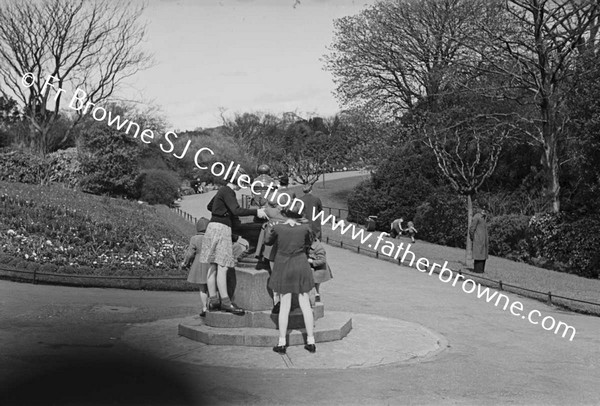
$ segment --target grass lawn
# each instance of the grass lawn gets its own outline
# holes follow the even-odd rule
[[[416,259],[423,257],[438,264],[448,261],[448,267],[454,271],[460,271],[483,285],[499,288],[500,282],[505,290],[533,298],[546,301],[550,291],[552,298],[552,303],[585,313],[600,315],[600,305],[581,303],[556,297],[561,296],[600,304],[600,279],[590,279],[537,267],[524,263],[493,256],[487,261],[485,274],[481,275],[471,273],[472,261],[466,261],[464,249],[448,247],[417,240],[410,250],[415,253]],[[361,181],[364,177],[353,177],[326,182],[326,188],[315,188],[313,193],[321,198],[324,206],[347,209],[346,198],[353,187]],[[368,247],[369,243],[374,244],[380,232],[374,232],[370,240],[361,245],[360,238],[353,240],[350,231],[342,235],[340,229],[333,231],[330,225],[323,227],[323,239],[330,238],[328,243],[357,251],[360,246],[360,253],[376,257],[374,251]],[[409,238],[401,237],[395,240],[388,238],[384,238],[397,244],[404,243],[405,248],[410,242]],[[380,252],[378,258],[393,261]],[[523,289],[543,292],[543,294],[529,292]],[[347,212],[342,209],[342,219],[346,217]],[[337,217],[338,210],[331,212]],[[438,279],[431,283],[441,283]],[[385,245],[382,241],[380,248]]]
[[[325,179],[325,185],[320,181],[314,184],[312,194],[320,198],[324,207],[347,209],[347,200],[348,196],[357,184],[368,178],[369,175],[360,175],[362,176],[357,176],[332,180]],[[348,214],[347,210],[334,210],[330,213],[344,220]],[[290,190],[294,191],[298,197],[303,195],[302,188],[301,186],[295,186],[290,188]],[[326,214],[330,214],[328,210],[325,210]]]

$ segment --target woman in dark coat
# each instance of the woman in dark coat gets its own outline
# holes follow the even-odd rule
[[[485,218],[486,214],[484,209],[478,208],[476,214],[473,216],[469,230],[469,236],[472,242],[472,254],[474,261],[474,273],[483,273],[485,268],[485,263],[488,257],[488,252],[489,240],[486,221]]]
[[[286,337],[292,294],[298,294],[298,300],[303,315],[307,336],[307,342],[304,348],[313,354],[316,350],[314,335],[314,321],[309,297],[309,293],[314,286],[313,272],[308,261],[308,254],[312,241],[312,233],[308,220],[300,221],[301,214],[296,211],[286,209],[281,212],[288,219],[284,222],[268,226],[264,244],[270,245],[277,244],[277,249],[274,261],[274,265],[269,283],[269,287],[280,294],[280,310],[278,319],[280,336],[278,345],[272,349],[277,353],[286,353]]]

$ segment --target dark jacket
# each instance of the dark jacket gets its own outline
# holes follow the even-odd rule
[[[211,222],[215,222],[227,225],[231,228],[236,224],[240,224],[239,216],[257,215],[257,209],[244,209],[240,207],[234,191],[228,186],[222,186],[208,204],[207,209],[212,212]]]
[[[304,203],[304,207],[302,213],[305,218],[309,220],[312,230],[316,238],[321,238],[321,223],[318,219],[313,222],[313,211],[315,216],[316,215],[323,210],[321,199],[309,193],[305,193],[300,199]]]

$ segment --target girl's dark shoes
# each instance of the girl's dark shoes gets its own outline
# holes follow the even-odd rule
[[[273,347],[273,351],[278,353],[281,354],[285,354],[286,352],[286,346],[278,346],[280,345]]]
[[[314,344],[306,344],[304,347],[305,349],[311,353],[315,353],[316,351],[316,345]]]
[[[245,314],[245,310],[241,308],[240,308],[233,303],[229,305],[225,305],[221,304],[220,309],[222,311],[228,312],[233,314],[236,315],[243,315]]]

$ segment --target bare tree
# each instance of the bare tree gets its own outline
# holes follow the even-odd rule
[[[564,138],[566,117],[563,113],[565,99],[570,90],[571,78],[575,71],[574,66],[582,53],[593,47],[598,35],[598,24],[600,16],[600,3],[595,0],[508,0],[504,2],[503,15],[498,17],[506,22],[502,30],[493,30],[485,25],[481,25],[482,38],[491,38],[486,47],[474,48],[487,50],[480,57],[487,62],[483,65],[487,71],[502,75],[506,77],[505,95],[509,95],[516,90],[530,99],[525,101],[535,107],[533,114],[530,109],[524,108],[517,116],[522,123],[521,129],[526,130],[530,140],[544,148],[542,162],[548,173],[547,191],[551,199],[554,212],[560,211],[559,152],[558,146]]]
[[[425,130],[425,144],[430,147],[436,158],[436,162],[440,172],[458,194],[466,196],[467,202],[468,225],[467,230],[469,230],[473,213],[472,199],[484,183],[494,172],[504,143],[509,133],[509,129],[489,130],[484,130],[476,128],[463,128],[459,125],[455,125],[449,128]],[[472,243],[467,233],[466,255],[468,259],[472,249]]]
[[[13,97],[23,105],[23,113],[28,122],[30,135],[36,142],[38,151],[43,154],[48,151],[48,135],[52,126],[60,117],[66,91],[80,89],[87,94],[81,101],[95,104],[108,100],[115,92],[124,79],[149,66],[150,56],[140,49],[145,33],[145,27],[138,22],[144,6],[106,0],[47,0],[28,2],[14,0],[3,3],[0,7],[0,76],[6,88],[0,87],[4,96]],[[25,77],[25,87],[22,82],[24,74],[30,74]],[[83,111],[79,111],[80,119]]]
[[[283,136],[285,128],[284,119],[271,114],[267,114],[258,112],[251,113],[235,114],[232,119],[225,117],[225,111],[221,108],[221,116],[223,128],[226,134],[232,137],[244,151],[247,154],[252,156],[256,159],[257,165],[266,163],[273,165],[274,162],[279,161],[283,158],[286,145],[286,140]]]
[[[335,21],[335,37],[329,54],[325,56],[326,67],[334,76],[337,87],[337,96],[346,107],[359,107],[365,105],[381,112],[386,112],[396,116],[426,100],[434,100],[466,74],[462,67],[477,54],[471,50],[482,42],[471,40],[482,34],[478,27],[482,24],[494,26],[498,23],[491,12],[488,0],[453,0],[433,1],[412,0],[379,2],[357,15],[342,18]]]

